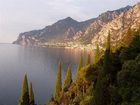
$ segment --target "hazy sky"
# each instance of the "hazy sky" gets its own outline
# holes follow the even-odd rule
[[[88,20],[86,19],[97,17],[99,14],[108,10],[112,10],[127,6],[128,5],[133,5],[140,1],[140,0],[0,0],[0,43],[9,42],[15,41],[19,33],[35,29],[45,28],[44,27],[57,21],[57,20],[65,18],[69,16],[79,21]]]

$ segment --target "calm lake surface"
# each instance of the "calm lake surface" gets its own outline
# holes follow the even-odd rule
[[[78,64],[81,51],[59,48],[47,48],[29,47],[25,47],[17,45],[7,44],[0,44],[0,105],[17,105],[21,92],[22,81],[24,77],[24,74],[27,73],[28,75],[28,81],[32,81],[35,95],[36,103],[42,104],[42,105],[46,103],[50,99],[53,94],[54,87],[55,83],[57,67],[59,60],[63,61],[62,64],[62,71],[63,79],[67,69],[67,67],[70,63],[72,66],[73,78],[75,77],[77,65]],[[87,55],[87,52],[83,51],[82,50],[83,55]]]

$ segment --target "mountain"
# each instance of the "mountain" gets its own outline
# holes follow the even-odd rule
[[[52,45],[50,44],[59,45],[69,46],[80,45],[89,46],[93,48],[94,48],[95,44],[99,43],[100,47],[103,47],[104,49],[104,44],[109,31],[111,33],[111,37],[113,41],[113,42],[118,43],[122,41],[121,38],[122,40],[125,36],[125,34],[129,28],[132,29],[137,29],[139,28],[140,20],[140,3],[137,3],[137,4],[132,7],[133,6],[127,6],[123,8],[117,9],[119,10],[108,11],[104,13],[103,13],[96,18],[90,19],[86,21],[80,22],[79,22],[75,20],[70,17],[68,17],[57,22],[40,30],[35,30],[28,32],[21,33],[16,41],[12,42],[15,44],[28,45]]]
[[[62,43],[72,39],[76,33],[80,31],[82,32],[96,19],[91,19],[83,22],[79,22],[75,20],[70,17],[68,17],[62,20],[60,20],[57,22],[40,30],[35,30],[27,32],[21,33],[18,38],[14,43],[14,44],[29,45],[38,45],[40,43],[47,43],[45,42],[51,43],[58,42],[56,43],[60,42]]]
[[[94,44],[98,42],[100,46],[104,47],[103,46],[105,41],[106,36],[107,37],[109,31],[111,34],[111,39],[113,40],[112,43],[117,44],[123,43],[122,40],[123,39],[128,37],[130,36],[126,36],[129,29],[132,30],[137,31],[135,30],[139,30],[140,26],[140,3],[139,3],[135,5],[129,9],[128,10],[128,11],[123,12],[118,16],[111,21],[107,23],[107,24],[102,27],[102,28],[98,33],[94,34],[94,38],[93,36],[91,43]],[[91,26],[90,26],[91,28],[93,27]],[[87,33],[89,33],[88,31]]]

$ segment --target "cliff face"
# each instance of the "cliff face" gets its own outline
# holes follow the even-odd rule
[[[73,40],[73,38],[77,32],[82,32],[96,19],[91,19],[87,21],[81,22],[79,22],[75,20],[70,17],[65,18],[67,19],[60,20],[52,25],[48,26],[47,26],[44,28],[40,30],[35,30],[28,32],[21,33],[18,38],[15,42],[13,42],[14,44],[27,45],[36,45],[44,43],[54,43],[59,42],[63,43],[67,41]]]
[[[89,27],[88,27],[84,33],[81,34],[83,34],[82,37],[78,37],[80,38],[76,40],[79,41],[83,43],[84,44],[90,44],[92,39],[96,34],[100,32],[103,27],[110,22],[120,15],[122,13],[128,11],[131,7],[132,6],[128,6],[117,10],[112,11],[108,11],[104,13],[103,13],[96,18],[94,22],[93,21]],[[77,37],[76,35],[75,37]]]
[[[126,34],[129,29],[136,30],[138,30],[140,27],[139,28],[140,24],[140,3],[138,3],[138,4],[134,6],[127,11],[123,12],[118,16],[111,21],[107,23],[107,24],[103,26],[101,30],[97,33],[95,35],[92,39],[92,44],[94,44],[98,42],[100,46],[104,45],[104,43],[109,31],[110,31],[112,40],[115,44],[117,43],[121,43],[120,40],[121,42],[121,38],[122,40],[124,36],[125,37]]]
[[[139,27],[140,21],[140,3],[139,3],[134,6],[133,7],[129,6],[116,10],[112,11],[108,11],[104,13],[103,13],[96,18],[91,19],[86,21],[80,22],[77,21],[69,17],[65,19],[59,21],[52,25],[48,26],[47,26],[43,29],[39,30],[35,30],[28,32],[21,33],[18,38],[14,43],[14,44],[29,45],[38,45],[48,43],[68,43],[68,42],[84,44],[85,45],[90,44],[94,46],[97,42],[102,47],[104,47],[104,44],[109,31],[110,31],[113,42],[119,42],[124,36],[126,32],[129,28],[136,29],[140,28]]]

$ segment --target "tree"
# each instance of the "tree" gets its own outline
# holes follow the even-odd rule
[[[135,36],[133,40],[128,47],[122,49],[120,55],[119,55],[122,63],[123,63],[128,60],[134,59],[140,52],[140,36],[136,35],[138,36]]]
[[[109,73],[110,71],[110,66],[111,65],[110,56],[111,50],[110,45],[111,47],[110,43],[111,39],[110,38],[110,31],[107,38],[106,50],[104,56],[103,70],[103,75],[105,75]]]
[[[110,69],[111,64],[110,57],[110,51],[111,53],[110,46],[111,46],[110,43],[110,31],[107,38],[106,49],[104,56],[103,68],[101,72],[99,73],[99,77],[98,77],[96,86],[95,87],[94,101],[94,105],[109,105],[110,101],[110,98],[108,88],[109,82],[110,76],[109,78],[110,74],[111,70],[110,71],[111,67]]]
[[[78,80],[79,76],[79,72],[83,66],[83,58],[82,54],[81,54],[79,63],[76,76],[76,82]]]
[[[32,81],[30,84],[30,88],[29,95],[30,105],[35,105],[34,94],[32,85]]]
[[[68,68],[64,81],[64,91],[66,89],[67,90],[71,84],[72,82],[72,77],[71,66],[69,64]]]
[[[94,96],[94,100],[93,98],[94,104],[95,105],[110,105],[106,103],[109,103],[106,101],[108,101],[107,97],[108,99],[108,93],[106,92],[108,92],[106,88],[107,86],[107,78],[106,77],[102,77],[101,74],[98,78],[95,89]]]
[[[96,48],[94,59],[94,64],[96,64],[99,60],[100,56],[99,45],[97,43]]]
[[[91,63],[90,54],[88,54],[86,64],[89,65]]]
[[[128,46],[126,45],[130,44],[131,40],[132,42],[133,37],[133,33],[131,27],[129,27],[126,33],[126,35],[124,39],[124,46]]]
[[[57,75],[55,88],[54,93],[54,99],[58,101],[60,96],[60,92],[62,91],[62,83],[61,70],[61,61],[58,65]]]
[[[140,53],[136,58],[136,59],[126,61],[123,65],[122,69],[118,74],[118,83],[119,93],[121,96],[122,100],[121,105],[140,105],[140,81],[139,83],[140,79]]]
[[[107,48],[105,49],[110,51],[111,47],[111,37],[110,30],[107,37],[106,47]]]
[[[22,92],[21,96],[20,103],[19,105],[30,105],[29,102],[29,96],[28,83],[27,75],[25,73],[25,75],[22,86]]]

